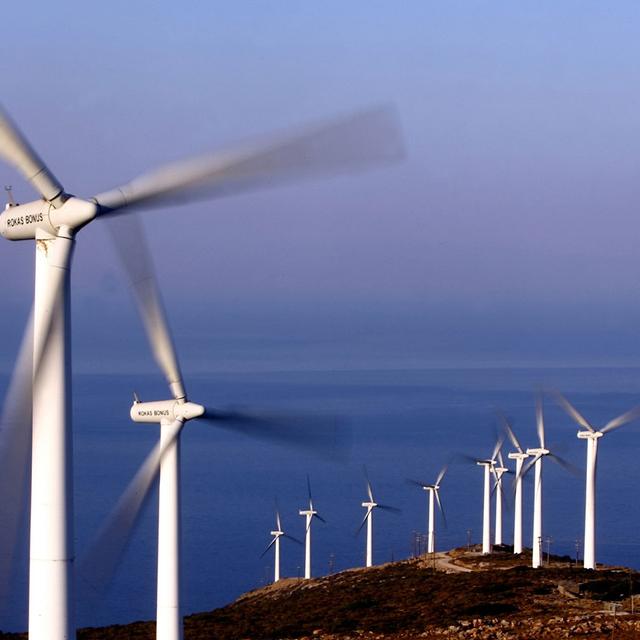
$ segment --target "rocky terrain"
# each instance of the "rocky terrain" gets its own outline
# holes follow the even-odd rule
[[[612,638],[623,639],[640,638],[640,614],[636,614],[633,595],[640,592],[640,574],[624,568],[599,568],[596,572],[574,567],[569,558],[552,558],[546,567],[534,570],[527,566],[529,558],[525,556],[517,560],[506,548],[484,557],[476,551],[456,550],[436,557],[413,559],[372,568],[352,570],[309,581],[291,579],[248,593],[224,608],[185,617],[185,640],[254,640],[262,639],[357,640],[406,640],[415,638],[504,639]],[[154,622],[138,622],[133,624],[80,630],[77,637],[82,640],[134,640],[155,638]],[[25,634],[0,634],[0,638],[23,638]]]

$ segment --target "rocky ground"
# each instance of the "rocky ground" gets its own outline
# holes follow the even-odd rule
[[[367,569],[352,570],[309,581],[291,579],[248,593],[224,608],[185,617],[185,640],[295,639],[324,640],[405,640],[417,638],[502,639],[616,638],[620,640],[640,637],[640,614],[635,614],[634,592],[640,594],[640,574],[623,568],[600,568],[594,572],[574,567],[568,558],[552,558],[548,566],[535,570],[528,568],[526,556],[517,561],[507,548],[485,557],[477,552],[459,549],[435,558],[414,559]],[[134,640],[155,638],[155,625],[151,622],[139,622],[134,624],[79,630],[79,640]],[[25,635],[0,633],[0,638],[21,638]]]

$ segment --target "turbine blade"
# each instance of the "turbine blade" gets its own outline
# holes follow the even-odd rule
[[[33,319],[31,315],[27,324],[14,370],[7,390],[0,420],[0,523],[0,603],[6,603],[16,559],[21,555],[18,551],[22,543],[26,546],[28,537],[27,532],[20,529],[26,529],[29,508],[32,430],[33,330]]]
[[[248,190],[311,177],[353,171],[400,160],[404,154],[402,140],[397,119],[393,109],[382,107],[368,110],[306,129],[296,134],[281,135],[270,140],[243,146],[229,151],[174,163],[139,177],[127,184],[95,196],[102,214],[133,207],[163,206],[206,197],[219,197]]]
[[[544,421],[542,397],[539,395],[536,400],[536,426],[540,444],[540,447],[544,449],[545,445]]]
[[[275,543],[277,539],[277,536],[274,536],[270,543],[267,546],[262,553],[261,552],[260,558],[264,557],[269,550]]]
[[[601,430],[602,433],[606,433],[616,429],[626,424],[635,420],[640,417],[640,406],[638,406],[621,415],[607,423]]]
[[[392,506],[384,504],[379,504],[378,502],[377,507],[377,508],[397,514],[401,514],[402,510],[399,508]]]
[[[515,435],[515,434],[509,421],[505,415],[501,412],[499,412],[499,416],[503,423],[504,428],[507,435],[511,442],[518,452],[523,453],[523,449]]]
[[[276,518],[277,530],[282,532],[281,523],[279,511],[276,511]]]
[[[284,533],[283,536],[284,537],[300,545],[303,545],[303,542],[297,538],[288,534]]]
[[[570,473],[575,476],[578,477],[582,475],[583,471],[565,459],[555,454],[551,453],[547,455],[551,458],[551,459]]]
[[[312,516],[312,520],[314,517],[316,518],[325,524],[327,523],[325,519],[317,513],[316,513]]]
[[[433,486],[430,483],[418,481],[413,479],[406,479],[406,482],[413,485],[417,486],[423,489]]]
[[[180,429],[176,429],[174,437],[169,439],[162,445],[158,442],[147,457],[125,490],[100,530],[80,559],[78,566],[78,575],[90,585],[98,596],[106,590],[119,564],[150,495],[159,473],[162,458],[179,437]],[[177,422],[173,425],[178,426]]]
[[[538,459],[539,459],[543,456],[540,455],[536,455],[527,464],[523,466],[521,472],[519,476],[516,476],[516,480],[524,478],[532,467],[534,466]]]
[[[442,516],[445,528],[447,528],[447,522],[444,510],[441,501],[439,494],[439,490],[435,489],[434,491],[437,504]]]
[[[448,464],[445,464],[440,471],[436,479],[435,486],[439,486],[441,483],[447,472],[448,468]]]
[[[330,458],[345,458],[347,453],[349,432],[344,425],[340,425],[335,417],[326,417],[295,414],[277,413],[273,411],[249,410],[231,407],[226,409],[207,408],[204,415],[199,419],[219,428],[225,429],[251,437],[308,451]]]
[[[367,491],[370,502],[374,502],[374,501],[371,484],[369,478],[367,470],[366,465],[363,465],[363,470],[367,486]]]
[[[307,480],[308,497],[310,510],[313,510],[312,503],[312,496],[310,480],[309,474],[308,473],[306,478]]]
[[[159,289],[152,259],[141,222],[136,214],[109,219],[106,223],[111,239],[129,281],[146,333],[155,361],[164,375],[174,398],[179,399],[186,397],[183,380],[163,303]]]
[[[62,195],[64,191],[62,186],[35,151],[0,104],[0,157],[19,171],[39,194],[47,201],[52,202]]]
[[[501,450],[499,450],[498,453],[498,461],[499,463],[501,468],[504,468],[504,461]]]
[[[367,511],[365,515],[360,524],[354,533],[354,537],[357,537],[360,532],[363,528],[371,514],[371,508],[367,508]]]
[[[594,428],[578,410],[569,402],[567,398],[558,391],[553,391],[553,394],[558,404],[581,426],[589,431],[594,432]]]
[[[504,441],[504,436],[503,434],[499,434],[490,459],[493,461],[495,461]]]

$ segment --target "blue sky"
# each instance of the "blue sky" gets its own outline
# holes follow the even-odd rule
[[[69,191],[88,197],[163,163],[272,131],[380,102],[394,101],[401,117],[408,154],[405,164],[366,173],[143,214],[185,369],[476,366],[487,364],[639,364],[640,298],[638,255],[638,173],[640,155],[639,8],[635,3],[386,2],[187,2],[105,2],[15,3],[5,12],[0,51],[4,104]],[[127,370],[152,367],[130,298],[100,222],[79,233],[73,276],[74,362],[77,370]],[[32,294],[32,246],[3,242],[0,253],[3,287],[1,367],[10,368]],[[32,198],[30,191],[11,169],[0,166],[0,181],[13,184],[21,202]]]

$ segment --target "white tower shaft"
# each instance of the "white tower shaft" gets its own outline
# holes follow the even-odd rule
[[[591,569],[595,569],[596,565],[595,552],[595,515],[596,505],[595,488],[598,438],[590,436],[587,440],[587,457],[586,480],[585,513],[584,552],[584,568]]]
[[[542,456],[536,460],[534,467],[535,474],[534,483],[534,503],[533,526],[532,553],[532,567],[537,568],[541,566],[542,562],[541,554],[542,540]]]
[[[428,547],[427,549],[428,553],[434,553],[435,551],[435,491],[432,487],[427,490],[429,495],[428,516],[428,534],[427,543]]]
[[[516,468],[515,472],[516,476],[514,510],[514,541],[513,548],[514,554],[522,554],[522,480],[521,476],[524,459],[521,457],[516,458]]]
[[[183,624],[180,603],[180,587],[181,579],[180,570],[181,542],[180,519],[180,442],[179,433],[183,425],[182,421],[178,420],[174,422],[163,421],[160,427],[161,451],[164,451],[160,467],[158,528],[157,604],[157,627],[156,636],[157,640],[183,640]]]
[[[311,522],[313,515],[311,512],[306,512],[306,523],[305,546],[305,579],[311,579]]]
[[[495,545],[502,545],[502,477],[500,473],[496,474],[497,481],[496,488],[495,507],[496,511],[495,516],[495,524],[494,541]]]
[[[372,528],[373,514],[373,510],[371,507],[368,512],[367,523],[367,531],[366,554],[366,567],[372,567],[372,539],[373,533]]]
[[[34,640],[70,640],[75,638],[74,605],[75,598],[74,581],[72,452],[69,313],[69,267],[73,244],[71,233],[54,238],[39,239],[36,243],[34,319],[34,363],[33,418],[29,588],[29,639]],[[61,279],[57,295],[52,295]]]
[[[483,512],[483,531],[482,554],[491,554],[491,529],[490,522],[491,518],[490,489],[490,464],[484,463],[484,489]]]
[[[274,545],[275,549],[274,570],[274,584],[280,580],[280,538],[279,534],[276,538]]]

